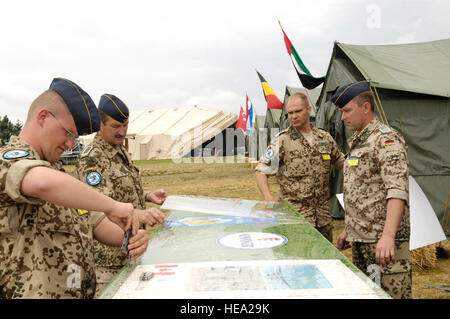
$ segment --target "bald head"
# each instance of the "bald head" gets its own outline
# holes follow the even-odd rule
[[[306,95],[300,92],[296,92],[298,93],[295,93],[289,97],[287,102],[289,103],[292,100],[299,100],[299,103],[304,103],[304,104],[306,107],[309,106],[309,101]]]
[[[27,119],[25,124],[30,123],[35,117],[38,112],[43,108],[47,109],[55,114],[61,114],[66,115],[70,114],[69,108],[63,99],[59,94],[54,91],[49,89],[45,91],[34,100],[31,105],[28,112]]]
[[[309,104],[307,96],[302,93],[296,93],[289,97],[286,106],[287,114],[292,126],[304,133],[308,133],[310,130],[310,121],[309,116],[310,118],[311,107]]]

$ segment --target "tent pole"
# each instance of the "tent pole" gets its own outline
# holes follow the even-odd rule
[[[387,125],[390,126],[383,108],[382,104],[375,86],[370,85],[372,86],[371,87],[375,93],[375,103],[377,107],[377,109],[380,115],[382,122]]]

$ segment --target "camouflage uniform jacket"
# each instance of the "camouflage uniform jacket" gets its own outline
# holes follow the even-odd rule
[[[93,298],[95,290],[95,277],[92,238],[91,228],[79,214],[87,211],[76,210],[48,203],[36,198],[26,197],[20,191],[22,179],[28,170],[37,166],[43,166],[63,171],[62,167],[57,163],[52,164],[39,158],[39,154],[27,143],[18,137],[12,136],[10,143],[1,155],[0,178],[0,297],[13,298]]]
[[[299,131],[292,126],[281,132],[271,143],[255,169],[267,175],[276,173],[280,189],[277,200],[289,202],[297,210],[315,227],[322,227],[332,223],[332,218],[329,211],[329,181],[331,164],[337,169],[341,169],[345,158],[328,132],[311,126],[313,134],[313,142],[311,146]]]
[[[375,119],[368,124],[359,134],[355,133],[348,141],[350,149],[344,165],[344,199],[346,214],[345,218],[347,241],[353,241],[371,243],[378,241],[382,234],[386,217],[386,206],[388,198],[396,198],[405,200],[405,210],[396,235],[396,240],[401,241],[409,240],[410,229],[409,214],[409,184],[408,179],[409,169],[406,143],[399,133]]]
[[[138,168],[133,164],[130,156],[123,145],[113,146],[102,139],[98,133],[91,144],[84,148],[76,165],[76,176],[82,181],[89,184],[96,189],[106,195],[120,202],[132,203],[135,208],[141,209],[145,209],[145,200],[142,182]],[[95,252],[95,262],[98,275],[96,280],[101,281],[102,276],[99,276],[100,272],[104,272],[106,276],[105,281],[112,277],[107,274],[115,274],[128,260],[128,256],[121,253],[120,247],[113,247],[105,245],[94,240]],[[100,178],[90,182],[89,174],[97,174]]]

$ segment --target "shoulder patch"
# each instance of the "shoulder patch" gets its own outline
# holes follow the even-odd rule
[[[3,153],[2,158],[6,160],[10,160],[15,159],[26,157],[29,155],[29,152],[25,150],[17,149],[12,149],[14,150],[10,150]]]
[[[384,125],[380,127],[379,130],[382,134],[386,134],[392,132],[391,128],[386,125]]]
[[[270,146],[266,149],[265,156],[268,159],[272,159],[274,155],[274,151],[272,147],[272,145],[268,145]]]
[[[80,155],[80,157],[84,157],[88,156],[93,148],[92,146],[87,146],[87,147],[83,149]]]
[[[102,178],[100,174],[96,171],[91,171],[87,174],[86,179],[86,181],[89,185],[94,186],[98,185],[101,182]]]

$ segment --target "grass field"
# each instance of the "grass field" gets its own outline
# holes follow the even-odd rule
[[[168,195],[192,195],[259,200],[263,199],[258,190],[255,181],[254,172],[248,163],[241,159],[234,160],[228,158],[219,163],[215,162],[211,163],[212,159],[198,163],[190,162],[175,163],[171,160],[136,161],[136,165],[140,169],[145,191],[163,188]],[[422,284],[435,284],[450,285],[450,259],[438,259],[435,267],[428,269],[413,268],[413,298],[419,298],[450,299],[450,292],[435,288],[426,287]],[[334,220],[334,242],[344,227],[344,220]],[[275,195],[278,190],[278,186],[274,177],[269,177],[270,188]],[[448,240],[441,244],[450,253],[450,243]],[[351,261],[351,248],[343,252]],[[66,170],[71,171],[74,167],[68,166]]]

